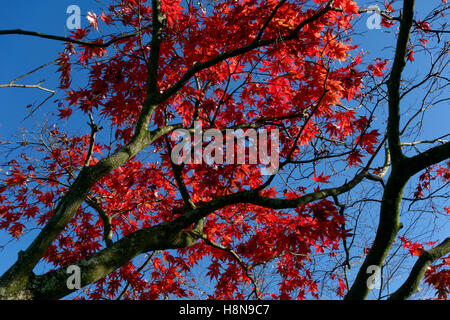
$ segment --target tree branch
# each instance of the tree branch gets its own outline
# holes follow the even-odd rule
[[[444,240],[444,241],[434,248],[423,252],[418,259],[412,268],[411,272],[406,280],[399,289],[392,294],[388,299],[391,300],[405,300],[407,299],[418,290],[419,285],[422,280],[427,269],[434,261],[444,256],[450,252],[450,237]]]
[[[140,131],[135,135],[130,143],[123,147],[113,154],[92,166],[82,168],[79,174],[67,192],[60,200],[51,218],[31,244],[26,250],[21,252],[17,261],[0,278],[0,289],[4,292],[3,296],[9,296],[16,292],[21,292],[27,285],[29,279],[33,277],[32,271],[53,241],[62,231],[69,222],[87,196],[89,191],[97,181],[124,163],[158,138],[181,126],[181,124],[162,127],[150,132],[146,129]]]
[[[259,31],[254,41],[256,42],[260,40],[264,32],[268,25],[272,20],[276,14],[278,10],[286,1],[287,0],[281,0],[276,6],[273,10],[272,12]]]
[[[183,248],[191,246],[197,242],[197,237],[195,237],[189,232],[180,232],[174,229],[172,224],[161,224],[157,226],[138,230],[114,243],[111,247],[102,250],[95,254],[72,265],[80,267],[81,285],[83,287],[96,281],[102,278],[128,262],[140,254],[150,251]],[[34,299],[43,299],[47,300],[56,299],[60,299],[77,289],[69,289],[66,283],[68,277],[67,272],[68,266],[49,272],[41,276],[35,276],[25,290],[31,294]]]
[[[98,42],[94,42],[79,40],[73,38],[53,35],[46,34],[37,32],[18,29],[8,30],[0,30],[0,35],[24,35],[37,37],[47,39],[60,41],[72,43],[81,45],[92,48],[99,47],[106,48],[118,41],[126,39],[137,35],[150,28],[148,27],[142,29],[132,33],[125,34],[115,37],[108,41],[104,43]]]
[[[401,149],[399,125],[400,125],[400,83],[403,70],[405,66],[408,49],[409,38],[413,22],[414,8],[414,0],[404,0],[403,12],[401,20],[400,29],[397,41],[395,55],[390,77],[388,81],[388,93],[389,113],[387,129],[387,137],[393,165],[394,167],[404,156]]]
[[[159,64],[160,52],[160,48],[162,40],[162,34],[163,22],[165,18],[161,13],[161,0],[152,0],[152,35],[150,55],[149,59],[148,68],[148,76],[147,85],[150,92],[154,92],[159,93],[157,89],[157,73]]]
[[[88,167],[92,156],[95,144],[95,139],[96,133],[102,129],[102,127],[98,127],[98,125],[94,123],[93,117],[91,113],[89,113],[89,116],[90,122],[87,124],[91,127],[90,143],[86,158],[84,165],[86,167]]]
[[[151,260],[155,254],[156,252],[154,251],[149,255],[145,261],[136,271],[136,273],[140,273]],[[130,283],[128,280],[127,283],[123,290],[122,291],[119,295],[116,300],[121,300],[122,298],[127,292],[130,285]]]
[[[87,197],[85,201],[91,207],[95,210],[96,210],[100,217],[103,223],[103,231],[104,233],[103,238],[107,247],[111,247],[113,245],[113,241],[112,236],[113,236],[112,223],[112,219],[113,217],[107,214],[101,207],[99,203],[95,200],[91,198]]]
[[[433,147],[424,152],[418,154],[414,156],[409,158],[405,161],[410,171],[411,176],[432,165],[440,162],[450,158],[450,142],[446,142],[446,143]]]
[[[48,89],[41,86],[41,84],[44,82],[42,81],[37,84],[33,85],[23,84],[18,84],[12,83],[4,84],[0,84],[0,88],[33,88],[40,89],[40,90],[54,94],[56,93],[54,90]]]
[[[407,182],[412,175],[401,149],[399,128],[400,118],[400,82],[403,69],[405,64],[408,41],[413,19],[414,9],[414,0],[404,0],[402,17],[400,25],[400,31],[397,43],[395,57],[388,85],[389,113],[387,128],[387,136],[390,158],[392,165],[392,170],[385,186],[381,203],[379,221],[375,239],[371,248],[358,272],[353,284],[345,297],[346,300],[361,300],[366,298],[370,291],[367,281],[370,274],[367,273],[369,267],[374,266],[381,267],[401,226],[399,219],[400,209],[404,188]]]
[[[173,221],[174,224],[179,226],[178,228],[184,229],[201,219],[205,218],[207,215],[228,205],[233,205],[243,203],[247,203],[271,209],[283,209],[296,208],[314,201],[324,199],[331,196],[335,196],[349,191],[361,182],[367,174],[367,169],[365,168],[351,180],[338,187],[324,189],[301,196],[296,198],[288,199],[271,198],[259,195],[259,188],[252,190],[238,192],[231,194],[218,197],[189,212]]]
[[[293,208],[334,195],[338,195],[348,191],[360,182],[366,174],[366,168],[350,181],[339,187],[326,189],[308,194],[294,199],[277,199],[264,197],[254,190],[238,192],[216,198],[194,209],[170,222],[151,227],[138,230],[124,237],[107,248],[74,264],[80,268],[82,276],[81,286],[85,286],[102,278],[140,254],[148,251],[184,248],[194,245],[197,241],[201,230],[197,223],[217,210],[227,206],[242,203],[248,203],[268,208],[277,209]],[[67,271],[67,266],[40,276],[33,276],[31,283],[27,283],[22,290],[28,292],[36,299],[59,299],[74,291],[66,287]],[[191,231],[182,231],[193,224],[197,226]]]

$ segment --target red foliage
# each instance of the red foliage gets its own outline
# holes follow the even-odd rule
[[[425,274],[425,282],[431,286],[436,290],[437,295],[437,299],[448,300],[450,293],[450,256],[440,259],[439,263],[433,265],[428,268]]]
[[[439,259],[439,263],[429,266],[425,273],[424,279],[426,283],[435,289],[437,298],[440,299],[447,300],[448,296],[450,293],[450,255],[441,259]],[[424,245],[430,246],[434,246],[437,242],[437,241],[421,244],[417,242],[412,242],[404,237],[399,237],[399,238],[403,244],[403,248],[408,249],[412,256],[420,257],[425,250]]]
[[[351,30],[351,23],[358,9],[354,0],[336,0],[333,5],[344,10],[329,12],[300,30],[295,41],[263,46],[205,69],[157,108],[150,127],[162,126],[168,120],[175,119],[188,126],[193,123],[195,112],[205,128],[207,124],[220,129],[268,118],[288,118],[276,124],[286,124],[280,135],[280,154],[285,157],[293,150],[296,157],[320,135],[324,138],[348,146],[346,162],[351,167],[362,164],[363,157],[374,153],[379,134],[377,130],[368,130],[371,122],[366,115],[339,108],[340,104],[358,97],[367,72],[361,71],[362,55],[352,55],[351,39],[336,33]],[[234,251],[248,267],[273,263],[279,281],[275,292],[261,293],[264,297],[282,299],[318,297],[318,285],[309,268],[310,256],[316,253],[333,255],[350,231],[342,229],[345,219],[331,200],[320,200],[292,210],[277,211],[247,204],[228,206],[207,217],[203,230],[208,239],[230,249],[226,252],[201,241],[189,248],[167,251],[153,258],[147,269],[138,271],[139,260],[132,261],[91,286],[88,298],[117,297],[124,282],[130,283],[133,289],[123,298],[156,299],[168,295],[186,297],[194,294],[186,284],[196,281],[195,277],[189,279],[189,272],[202,261],[206,264],[204,276],[215,283],[210,298],[226,299],[245,298],[243,288],[251,283],[243,267],[229,252]],[[59,57],[60,88],[66,90],[66,97],[59,107],[58,117],[71,120],[77,109],[85,114],[93,113],[112,128],[110,142],[96,142],[91,164],[114,151],[131,138],[147,92],[147,65],[141,58],[148,59],[150,48],[147,44],[151,29],[142,30],[142,39],[138,36],[126,37],[114,43],[115,50],[80,45],[77,52],[71,46]],[[276,5],[277,1],[220,1],[208,14],[200,7],[183,8],[179,0],[164,0],[161,7],[166,17],[157,82],[158,89],[163,92],[172,86],[194,65],[251,43]],[[40,166],[34,168],[32,159],[23,157],[12,164],[0,190],[0,227],[19,239],[26,223],[42,226],[51,218],[56,203],[74,180],[86,158],[90,143],[90,135],[68,136],[55,128],[50,131],[47,144],[39,146]],[[125,236],[137,230],[172,220],[183,212],[184,202],[179,196],[164,139],[158,139],[144,156],[133,158],[95,184],[89,194],[112,219],[114,239]],[[258,165],[201,165],[185,165],[182,174],[193,202],[199,205],[217,197],[257,186],[264,181]],[[83,205],[46,253],[43,259],[54,267],[66,266],[104,249],[102,220],[90,206]],[[138,29],[143,21],[151,21],[151,8],[146,1],[122,0],[97,18],[90,14],[93,29],[121,24],[129,29]],[[262,34],[261,40],[287,35],[302,21],[313,14],[310,4],[303,6],[303,0],[282,5]],[[73,65],[79,65],[88,70],[89,82],[85,88],[70,88]],[[367,68],[373,76],[382,77],[388,61],[378,60]],[[87,34],[96,30],[79,29],[71,35],[75,39],[86,40]],[[404,246],[417,256],[422,247],[403,239]],[[316,183],[327,183],[330,177],[323,173],[309,177]],[[428,274],[428,282],[436,284],[435,277],[448,277],[448,272]],[[338,295],[342,296],[347,288],[342,279],[338,279]],[[290,190],[283,193],[286,199],[301,196],[300,192]],[[262,194],[273,198],[279,192],[273,187]],[[436,175],[449,178],[448,169],[439,168]],[[449,289],[439,287],[440,295],[445,296]],[[316,4],[326,4],[327,0],[314,0]],[[230,84],[240,90],[224,89]]]

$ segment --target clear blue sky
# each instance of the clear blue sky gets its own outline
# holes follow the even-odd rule
[[[90,9],[98,13],[99,4],[93,0],[44,0],[40,1],[20,0],[4,1],[0,13],[0,29],[22,29],[57,35],[69,35],[66,25],[67,16],[66,10],[69,5],[75,4],[80,7],[83,15]],[[13,79],[39,66],[56,58],[63,47],[61,42],[25,36],[12,35],[10,36],[0,36],[0,84],[7,83]],[[35,89],[14,89],[5,88],[0,90],[0,136],[8,136],[17,132],[20,127],[32,128],[34,124],[32,119],[23,120],[26,113],[26,106],[30,104],[37,105],[47,97],[48,93]],[[381,48],[392,46],[384,51],[388,54],[385,58],[392,58],[392,48],[395,44],[392,35],[376,29],[370,30],[364,29],[364,25],[360,23],[359,30],[366,33],[357,39],[362,49],[379,54]],[[423,139],[449,132],[450,108],[440,108],[435,111],[430,111],[425,118],[427,135]],[[32,85],[44,79],[42,86],[54,90],[58,85],[58,75],[56,71],[57,67],[52,65],[18,82]],[[9,245],[6,250],[0,250],[0,275],[15,261],[18,250],[26,246],[36,233],[32,232],[20,241]],[[34,119],[41,122],[45,114],[56,110],[56,106],[52,101],[57,97],[61,97],[62,92],[58,91],[55,97],[41,107],[40,112],[36,113]],[[416,12],[427,12],[431,5],[437,4],[441,0],[429,1],[417,1]],[[71,123],[72,129],[87,132],[85,119],[78,124]],[[411,75],[420,70],[420,59],[417,66],[406,71]],[[5,244],[7,239],[4,234],[0,232],[0,245]],[[362,8],[374,2],[368,1],[357,1]],[[398,8],[402,1],[394,1],[394,7]],[[82,17],[82,26],[87,26],[87,20]],[[75,77],[73,84],[78,83]],[[413,96],[409,101],[415,101]],[[366,22],[364,17],[362,23]]]

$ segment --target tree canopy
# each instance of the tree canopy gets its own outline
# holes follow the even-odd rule
[[[379,279],[379,299],[408,299],[424,281],[431,289],[429,297],[448,299],[450,285],[448,222],[448,185],[450,181],[450,132],[431,137],[425,116],[430,109],[448,107],[448,46],[446,22],[447,1],[436,1],[436,6],[418,17],[413,0],[366,8],[351,0],[251,0],[237,1],[119,0],[88,16],[89,26],[72,31],[68,37],[18,29],[0,30],[0,35],[29,36],[62,42],[57,60],[60,85],[56,90],[44,88],[42,84],[20,85],[20,77],[0,86],[4,90],[17,87],[48,91],[50,98],[28,111],[32,117],[52,98],[54,115],[15,138],[4,136],[0,188],[0,229],[12,239],[20,239],[28,229],[39,230],[31,245],[18,253],[17,261],[0,277],[0,299],[59,299],[73,293],[84,299],[152,299],[173,298],[246,299],[289,299],[324,298],[366,299]],[[363,24],[368,12],[378,15],[382,32],[392,34],[390,48],[368,53],[359,39],[369,31]],[[182,153],[194,161],[174,161],[174,151],[181,141],[177,133],[183,132],[190,138]],[[256,158],[250,152],[269,140],[260,139],[263,133],[270,139],[265,154],[270,157],[269,169],[260,152]],[[80,288],[68,285],[67,280],[74,267],[80,271]],[[82,120],[88,133],[72,132],[69,127]],[[436,226],[443,226],[444,237],[433,234]],[[234,144],[239,135],[249,138]],[[237,161],[240,146],[244,161]],[[414,78],[407,69],[419,70]],[[37,272],[37,265],[43,265],[45,272]],[[399,273],[402,279],[391,285]]]

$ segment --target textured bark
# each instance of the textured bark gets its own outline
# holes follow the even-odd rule
[[[82,287],[101,279],[142,253],[163,249],[170,249],[185,248],[191,246],[196,243],[198,238],[194,232],[176,232],[170,225],[159,225],[161,226],[139,230],[123,238],[112,245],[112,246],[101,251],[96,254],[73,265],[80,267],[81,283]],[[28,286],[28,292],[31,292],[33,299],[60,299],[76,290],[70,289],[66,283],[69,276],[65,267],[34,278]]]

